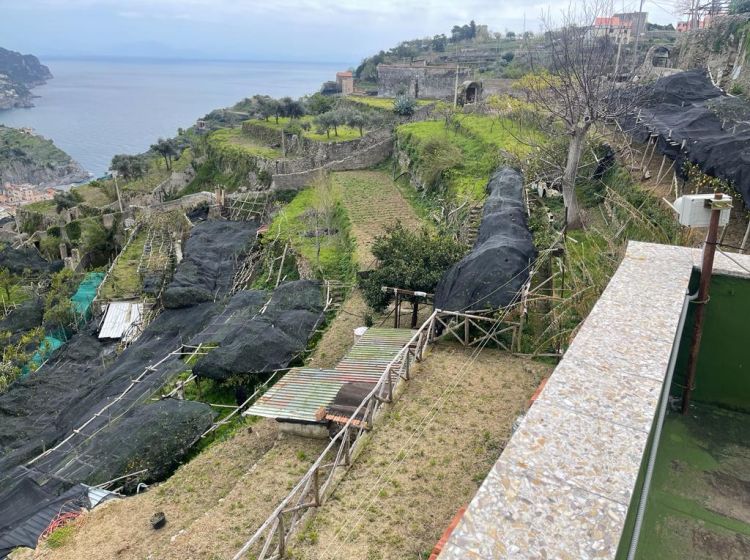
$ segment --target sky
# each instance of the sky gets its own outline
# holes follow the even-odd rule
[[[449,33],[453,25],[467,23],[473,19],[495,31],[539,31],[542,13],[559,14],[568,4],[568,0],[260,0],[0,0],[0,46],[42,57],[117,56],[128,57],[223,59],[235,60],[337,62],[353,66],[364,57],[408,39]],[[646,0],[644,7],[653,23],[668,23],[677,21],[670,0]],[[637,10],[638,0],[614,2],[614,11]]]

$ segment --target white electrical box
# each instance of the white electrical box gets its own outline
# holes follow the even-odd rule
[[[673,206],[678,215],[678,220],[681,225],[692,227],[709,227],[712,208],[720,208],[719,226],[724,226],[728,223],[732,206],[732,197],[726,194],[722,194],[720,199],[716,199],[714,194],[695,194],[682,196],[674,201]]]

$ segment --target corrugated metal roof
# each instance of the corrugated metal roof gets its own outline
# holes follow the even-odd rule
[[[314,422],[319,421],[318,413],[332,402],[343,384],[355,382],[376,384],[388,364],[409,341],[415,332],[407,329],[370,328],[355,344],[344,359],[332,370],[325,370],[309,368],[293,368],[251,406],[244,414],[280,419]]]
[[[120,339],[126,332],[130,326],[141,320],[142,312],[142,304],[135,302],[112,302],[108,304],[107,309],[99,334],[99,339]]]

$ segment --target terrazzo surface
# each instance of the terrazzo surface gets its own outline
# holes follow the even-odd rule
[[[521,558],[578,560],[615,558],[636,480],[656,411],[678,326],[682,306],[693,268],[700,266],[701,250],[636,242],[630,242],[626,256],[539,397],[528,413],[481,487],[441,553],[439,560]],[[743,267],[750,268],[750,256],[731,255],[739,264],[718,253],[715,264],[715,274],[748,275]]]

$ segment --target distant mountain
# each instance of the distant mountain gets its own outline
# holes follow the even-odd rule
[[[20,53],[0,48],[0,109],[8,109],[16,107],[33,107],[31,88],[42,84],[53,77],[50,71],[46,66],[41,64],[37,57],[30,55],[24,55]]]

